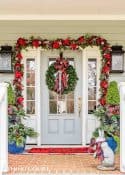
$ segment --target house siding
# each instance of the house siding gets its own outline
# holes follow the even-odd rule
[[[43,22],[39,24],[40,23],[30,22],[27,26],[27,22],[12,22],[12,24],[9,22],[5,24],[3,22],[3,26],[1,26],[0,31],[0,45],[6,45],[6,44],[14,46],[14,45],[19,37],[23,37],[28,38],[32,36],[36,37],[41,36],[41,38],[53,39],[60,38],[65,38],[69,37],[73,38],[77,38],[82,35],[84,35],[88,33],[92,35],[102,36],[104,38],[112,45],[122,45],[124,50],[125,50],[125,23],[121,22],[116,23],[112,22],[103,22],[95,22],[95,24],[92,22],[83,22],[85,23],[75,22],[68,23],[63,21],[61,22],[49,22]],[[118,82],[118,83],[123,82],[125,81],[125,72],[123,73],[111,73],[109,78],[109,82],[114,80]],[[13,82],[13,74],[4,73],[0,73],[0,82],[6,81]],[[124,71],[125,69],[125,63],[124,65]],[[124,59],[124,64],[125,62],[125,57]],[[89,141],[89,135],[88,137],[87,141],[88,139]],[[89,125],[90,127],[90,122]]]
[[[0,21],[0,45],[14,45],[19,37],[23,37],[28,38],[32,36],[36,37],[40,36],[40,37],[49,39],[64,38],[68,37],[75,38],[76,38],[82,35],[88,34],[101,36],[107,40],[111,45],[122,45],[124,50],[125,50],[125,22],[123,21],[81,21],[77,20],[79,21],[27,21]],[[115,73],[111,74],[110,75],[110,82],[111,80],[115,80],[118,82],[125,81],[125,73],[113,74]],[[13,74],[1,74],[0,72],[0,82],[4,81],[4,80],[8,81],[12,81],[13,78]],[[125,68],[125,63],[124,65],[124,70]]]

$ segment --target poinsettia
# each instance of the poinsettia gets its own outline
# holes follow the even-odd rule
[[[106,103],[106,99],[107,98],[103,97],[102,98],[101,97],[99,101],[102,106],[104,106]]]
[[[109,73],[110,69],[111,68],[107,65],[105,65],[102,69],[102,73],[107,73],[105,74]]]
[[[70,46],[71,49],[74,50],[78,49],[78,45],[74,43],[73,42]]]
[[[23,77],[23,72],[17,71],[15,73],[15,78],[20,79]]]
[[[65,46],[69,46],[70,44],[70,39],[68,38],[64,40],[62,40],[63,45]]]
[[[106,60],[110,60],[111,58],[111,54],[109,53],[105,54],[103,56]]]
[[[19,60],[21,60],[23,57],[21,53],[19,51],[16,56],[18,59]]]
[[[26,46],[26,40],[24,38],[20,38],[17,40],[17,44],[20,46]]]
[[[21,105],[23,104],[24,98],[22,97],[18,97],[17,99],[17,103]]]
[[[108,81],[104,80],[100,82],[100,86],[103,88],[107,88],[108,86]]]
[[[58,41],[54,41],[52,45],[52,48],[57,49],[60,47],[60,42]]]
[[[32,46],[36,48],[38,48],[40,46],[41,42],[40,40],[36,39],[35,38],[32,42]]]
[[[85,40],[83,36],[82,36],[78,38],[78,42],[79,44],[83,44],[83,43]]]
[[[22,63],[21,65],[18,61],[16,64],[15,62],[14,69],[16,70],[20,70],[22,65]]]

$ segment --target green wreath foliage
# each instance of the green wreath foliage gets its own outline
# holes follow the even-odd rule
[[[75,68],[71,65],[70,64],[66,70],[66,72],[68,76],[68,87],[64,89],[63,93],[61,94],[67,94],[75,90],[76,85],[78,80],[77,74]],[[47,71],[46,72],[46,83],[48,87],[49,90],[54,91],[55,91],[54,89],[56,76],[54,75],[58,72],[57,71],[54,66],[54,63],[49,66]]]

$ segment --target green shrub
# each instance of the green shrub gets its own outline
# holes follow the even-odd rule
[[[110,82],[107,93],[106,98],[106,103],[109,105],[119,105],[120,101],[120,97],[118,88],[117,83],[116,81],[111,81],[113,82]]]
[[[10,105],[14,105],[15,103],[15,93],[13,89],[11,84],[9,82],[8,85],[9,83],[8,90],[8,104]]]

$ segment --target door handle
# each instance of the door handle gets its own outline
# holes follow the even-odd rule
[[[80,96],[78,99],[78,109],[79,117],[80,117],[82,105],[82,98]]]

